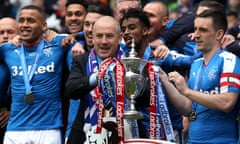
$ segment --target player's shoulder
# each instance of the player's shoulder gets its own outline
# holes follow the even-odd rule
[[[228,57],[229,58],[234,57],[238,57],[236,55],[231,52],[223,50],[219,55],[221,57],[227,58]]]
[[[62,39],[63,39],[68,35],[66,34],[60,34],[56,35],[53,39],[52,37],[52,40],[46,42],[47,47],[52,46],[50,47],[55,47],[53,46],[58,47],[60,46],[61,48],[61,43]]]
[[[52,42],[55,43],[53,42],[58,42],[65,38],[65,37],[69,35],[67,34],[59,34],[55,36],[50,42],[50,43]]]
[[[0,44],[0,47],[17,47],[17,46],[11,43],[7,42]]]
[[[198,58],[193,61],[193,64],[199,64],[203,62],[204,58],[202,57]]]
[[[11,43],[7,42],[5,43],[0,44],[0,48],[6,50],[10,50],[18,48],[19,47]]]
[[[240,58],[236,55],[231,52],[227,51],[223,50],[225,51],[221,51],[223,52],[219,54],[219,57],[223,59],[224,61],[227,60],[229,61],[230,60],[235,63],[237,60],[237,63],[240,62]]]

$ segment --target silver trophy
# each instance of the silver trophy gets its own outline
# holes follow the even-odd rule
[[[142,119],[143,117],[143,115],[135,109],[135,99],[140,93],[143,88],[145,80],[142,74],[142,71],[147,61],[144,60],[138,57],[136,52],[135,49],[134,39],[133,38],[131,46],[131,50],[128,57],[122,58],[121,57],[121,61],[124,66],[126,70],[125,77],[125,88],[127,97],[130,101],[130,110],[125,111],[124,113],[124,117],[127,119]]]

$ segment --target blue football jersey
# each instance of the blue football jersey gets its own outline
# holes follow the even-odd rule
[[[61,47],[61,41],[65,36],[59,35],[49,42],[44,41],[44,46],[40,53],[40,57],[37,63],[37,66],[34,72],[34,74],[30,82],[32,87],[31,91],[32,91],[34,98],[33,104],[28,104],[24,102],[24,98],[26,94],[26,88],[24,83],[23,70],[21,62],[20,53],[20,48],[8,43],[0,46],[0,58],[4,60],[10,72],[11,82],[11,91],[12,95],[11,114],[10,119],[8,123],[7,130],[40,130],[60,128],[62,125],[62,108],[60,92],[61,92],[62,67],[65,60],[65,53],[70,52],[69,50]],[[28,74],[35,60],[37,45],[29,48],[25,48],[25,56]]]
[[[195,60],[191,67],[190,72],[188,83],[189,87],[193,89],[197,90],[203,93],[214,94],[224,93],[229,92],[234,92],[239,93],[240,75],[240,69],[239,62],[240,64],[240,59],[231,53],[220,50],[219,49],[206,66],[204,63],[204,59],[202,58]],[[210,109],[202,105],[193,102],[192,108],[196,111],[197,115],[196,120],[191,121],[189,131],[189,143],[225,143],[232,144],[237,143],[236,114],[238,110],[234,109],[230,112],[226,113],[222,111]]]

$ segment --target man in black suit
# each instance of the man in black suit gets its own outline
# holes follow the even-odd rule
[[[73,58],[73,63],[71,71],[68,79],[66,85],[66,92],[68,96],[73,99],[81,99],[81,103],[79,107],[78,113],[74,123],[73,124],[71,132],[67,142],[69,144],[78,144],[83,143],[86,139],[85,133],[88,133],[94,126],[97,122],[95,118],[98,111],[95,106],[96,102],[93,98],[95,95],[95,89],[97,85],[97,81],[98,69],[102,61],[109,57],[114,57],[119,58],[124,54],[120,49],[119,44],[122,38],[120,34],[120,28],[118,22],[112,17],[108,16],[104,16],[99,19],[96,22],[93,29],[93,35],[94,47],[91,51],[79,56]],[[90,113],[89,110],[94,111],[95,107],[96,113]]]

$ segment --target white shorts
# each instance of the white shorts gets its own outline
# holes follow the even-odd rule
[[[61,133],[59,129],[55,129],[57,130],[36,130],[18,131],[6,131],[4,138],[4,144],[61,144]]]

